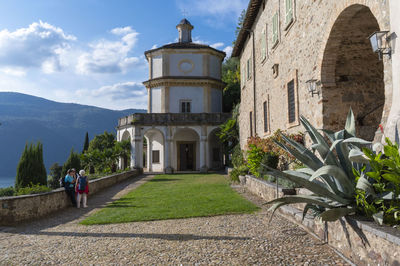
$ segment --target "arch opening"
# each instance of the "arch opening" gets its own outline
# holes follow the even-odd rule
[[[164,169],[164,135],[159,129],[151,128],[144,132],[143,137],[144,141],[143,142],[143,158],[144,166],[148,172],[162,172]]]
[[[218,128],[216,128],[209,133],[208,140],[208,157],[207,155],[208,161],[208,168],[211,170],[221,170],[223,167],[223,152],[222,145],[217,135],[217,133],[221,130]]]
[[[194,130],[189,128],[183,128],[177,130],[173,138],[175,143],[173,153],[173,157],[177,158],[174,167],[176,169],[179,171],[194,171],[199,170],[200,164],[200,150],[199,137],[198,133]]]
[[[324,128],[332,130],[344,129],[347,113],[351,107],[355,115],[356,123],[356,132],[357,136],[371,141],[375,138],[378,127],[381,122],[385,100],[384,68],[383,62],[379,60],[378,55],[373,52],[368,39],[371,33],[379,30],[379,25],[375,17],[367,6],[355,4],[345,9],[339,16],[332,27],[324,53],[321,70],[323,113],[323,120]]]

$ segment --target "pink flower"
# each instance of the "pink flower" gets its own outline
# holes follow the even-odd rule
[[[382,125],[380,124],[379,123],[379,127],[382,133],[384,133],[384,130]]]

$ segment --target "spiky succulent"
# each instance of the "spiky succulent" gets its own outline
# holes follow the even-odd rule
[[[273,204],[270,209],[274,212],[281,206],[294,203],[306,203],[303,213],[303,218],[308,211],[312,210],[313,215],[318,217],[323,221],[333,221],[356,211],[355,197],[356,179],[353,171],[353,167],[357,169],[362,167],[362,164],[368,161],[361,149],[362,146],[371,144],[371,142],[355,137],[355,125],[354,114],[350,108],[346,122],[345,129],[335,132],[324,130],[325,135],[329,140],[331,144],[329,145],[326,139],[307,119],[302,116],[300,120],[312,142],[311,149],[308,149],[304,146],[282,135],[285,143],[277,142],[278,145],[294,156],[307,167],[295,170],[279,171],[266,166],[270,175],[285,178],[312,192],[312,195],[296,195],[279,198],[271,201],[265,204]],[[314,152],[318,152],[319,157]]]

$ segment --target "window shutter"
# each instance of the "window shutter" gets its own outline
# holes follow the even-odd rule
[[[263,104],[264,114],[264,132],[268,132],[269,131],[268,118],[268,105],[266,100]]]
[[[191,102],[186,102],[186,112],[189,113],[191,112]]]
[[[287,84],[288,96],[288,115],[289,123],[292,123],[296,121],[296,109],[295,94],[294,83],[294,79]]]
[[[286,23],[287,25],[292,21],[293,17],[293,6],[292,1],[294,0],[286,0]]]
[[[246,70],[246,65],[244,65],[241,70],[241,75],[242,73],[241,78],[242,86],[243,88],[245,84]]]
[[[278,40],[278,15],[276,12],[273,17],[273,24],[272,41],[273,45],[275,45]]]
[[[263,61],[266,57],[266,29],[264,28],[262,32],[261,41],[261,58]]]

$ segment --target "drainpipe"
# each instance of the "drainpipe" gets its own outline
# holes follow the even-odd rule
[[[255,52],[255,40],[254,31],[250,29],[243,29],[246,31],[252,34],[252,55],[253,81],[253,116],[254,132],[254,136],[257,135],[257,132],[256,127],[257,129],[256,119],[257,115],[256,114],[256,75]]]

